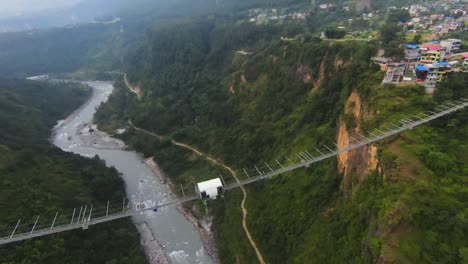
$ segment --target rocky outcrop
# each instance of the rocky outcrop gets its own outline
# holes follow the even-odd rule
[[[378,149],[376,145],[370,145],[368,148],[368,163],[367,161],[368,169],[369,171],[373,171],[377,169],[378,167],[379,162],[377,154],[378,153]]]
[[[368,175],[378,167],[378,160],[377,156],[378,150],[376,145],[369,145],[357,149],[342,153],[337,156],[338,164],[337,170],[343,174],[342,191],[345,195],[359,186],[359,183]],[[360,124],[363,113],[362,101],[357,91],[353,91],[348,98],[345,104],[344,115],[339,121],[337,135],[337,144],[339,148],[346,148],[350,143],[354,143],[352,138],[359,138],[356,135],[360,133]]]
[[[345,66],[348,66],[341,58],[340,59],[338,55],[335,57],[334,64],[334,68],[336,72],[337,72]]]
[[[311,76],[309,67],[305,66],[301,64],[296,71],[298,76],[298,79],[302,80],[304,84],[311,84],[313,83],[312,74]]]
[[[342,149],[343,148],[347,147],[349,144],[349,135],[344,121],[341,120],[338,125],[337,142],[338,148]],[[342,152],[344,153],[340,153],[337,157],[338,163],[338,169],[339,173],[344,173],[346,168],[348,156],[348,152]]]
[[[244,73],[242,73],[240,77],[241,83],[245,84],[246,82],[247,84],[247,79]]]
[[[229,93],[231,94],[235,94],[235,89],[234,84],[230,84],[232,85],[229,87]]]
[[[140,234],[140,242],[145,252],[147,257],[148,263],[153,264],[169,264],[169,261],[160,244],[154,237],[151,231],[145,222],[144,224],[137,224],[136,227]]]
[[[168,182],[167,177],[156,162],[155,163],[154,157],[151,157],[145,160],[145,164],[152,170],[152,172],[160,178],[160,182],[164,184]]]
[[[328,49],[327,51],[322,59],[320,66],[317,80],[313,82],[313,90],[317,90],[320,86],[322,82],[325,78],[325,65],[328,55]]]
[[[203,216],[196,210],[194,205],[190,208],[178,205],[177,208],[194,226],[200,233],[202,239],[203,247],[208,256],[210,256],[215,264],[221,263],[218,256],[218,251],[215,242],[214,234],[211,229],[213,218],[207,216]]]

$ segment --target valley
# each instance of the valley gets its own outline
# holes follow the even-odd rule
[[[79,4],[63,11],[85,14],[76,21],[90,21],[52,28],[39,19],[34,29],[0,34],[0,227],[2,238],[49,228],[71,225],[78,218],[73,230],[0,246],[0,263],[419,263],[463,263],[468,260],[466,213],[468,177],[468,111],[465,107],[427,122],[423,120],[465,103],[468,96],[468,76],[465,70],[468,35],[466,31],[468,4],[458,1],[375,0],[355,1],[249,0],[245,1],[169,0],[156,1],[138,0],[130,5],[123,0],[110,4],[100,0],[81,0]],[[217,196],[208,198],[201,193],[199,183],[218,178]],[[53,16],[51,22],[60,24],[69,17]],[[100,223],[108,214],[121,220]]]

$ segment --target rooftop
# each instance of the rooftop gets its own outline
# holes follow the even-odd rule
[[[416,44],[407,44],[406,48],[407,47],[409,49],[417,49],[419,46]]]
[[[446,62],[438,62],[437,65],[441,67],[448,67],[452,65]]]
[[[441,49],[441,47],[439,45],[430,43],[425,43],[420,45],[422,49],[434,51],[440,51]]]
[[[416,71],[430,71],[422,65],[417,65],[416,67]]]

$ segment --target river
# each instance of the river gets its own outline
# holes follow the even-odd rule
[[[88,128],[92,121],[97,108],[101,103],[106,102],[113,89],[111,82],[86,82],[93,90],[93,94],[87,103],[65,120],[60,121],[54,130],[53,143],[64,151],[72,152],[88,157],[98,156],[106,162],[107,166],[113,166],[121,173],[126,185],[126,192],[129,200],[143,202],[150,206],[155,200],[157,203],[169,201],[171,195],[171,191],[168,186],[161,183],[159,179],[143,161],[143,157],[136,152],[123,150],[123,142],[112,138],[98,131],[99,138],[87,136]],[[204,250],[200,233],[175,206],[162,208],[156,212],[147,212],[132,218],[135,224],[146,223],[155,238],[163,248],[163,250],[171,263],[179,264],[192,263],[214,263]]]

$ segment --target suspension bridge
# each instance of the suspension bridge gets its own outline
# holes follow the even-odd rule
[[[398,124],[390,123],[370,132],[357,134],[356,138],[352,137],[347,147],[340,148],[335,144],[331,146],[324,145],[310,150],[297,153],[292,157],[285,157],[281,159],[276,159],[269,164],[265,162],[263,165],[248,169],[242,169],[239,173],[245,174],[245,179],[231,183],[228,183],[221,177],[226,191],[267,179],[301,168],[306,167],[339,154],[362,147],[411,129],[462,109],[468,106],[468,98],[463,98],[440,105],[429,111],[401,119]],[[124,197],[122,202],[97,206],[93,205],[73,209],[73,214],[61,215],[57,212],[54,218],[43,219],[39,216],[31,221],[24,222],[20,218],[15,225],[8,229],[0,231],[0,245],[6,244],[77,229],[86,229],[90,226],[138,215],[147,212],[156,212],[162,208],[181,204],[202,199],[201,195],[195,191],[187,192],[181,187],[181,198],[164,203],[159,203],[152,201],[147,205],[137,201],[133,202],[128,201]]]

